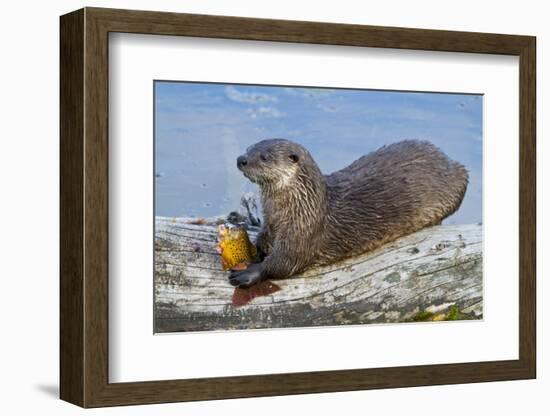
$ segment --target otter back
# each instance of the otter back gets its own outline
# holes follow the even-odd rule
[[[329,214],[326,226],[325,247],[320,251],[318,260],[321,264],[331,262],[335,259],[371,250],[385,243],[428,226],[438,224],[458,209],[463,199],[468,183],[468,173],[464,166],[450,159],[430,142],[408,140],[386,146],[357,160],[347,167],[326,177],[328,193]]]

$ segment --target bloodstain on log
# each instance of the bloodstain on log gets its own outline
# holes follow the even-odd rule
[[[277,285],[269,280],[265,280],[256,284],[249,288],[235,288],[232,299],[232,305],[235,307],[240,307],[246,305],[254,299],[263,296],[267,296],[276,292],[282,289]]]

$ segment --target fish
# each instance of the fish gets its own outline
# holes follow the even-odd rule
[[[223,270],[245,270],[252,261],[256,258],[258,253],[255,245],[251,243],[248,233],[243,227],[226,224],[222,224],[218,226],[218,243],[216,248],[221,257],[222,266]]]

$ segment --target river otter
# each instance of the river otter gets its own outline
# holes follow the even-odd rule
[[[372,250],[386,243],[425,227],[438,224],[458,209],[464,196],[468,182],[468,173],[464,166],[450,159],[430,142],[409,140],[385,146],[360,158],[345,168],[327,176],[323,175],[310,153],[303,146],[284,139],[269,139],[260,142],[248,148],[246,154],[237,157],[237,166],[249,180],[260,186],[264,221],[256,242],[258,249],[266,256],[262,263],[253,263],[245,271],[233,271],[229,278],[232,286],[247,287],[266,278],[285,278],[317,265],[326,265],[354,255]]]

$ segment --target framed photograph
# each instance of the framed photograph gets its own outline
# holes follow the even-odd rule
[[[91,407],[524,379],[536,377],[535,288],[535,113],[535,37],[92,8],[84,8],[61,17],[61,263],[60,346],[61,399],[85,407]]]

